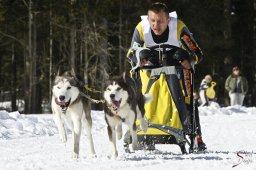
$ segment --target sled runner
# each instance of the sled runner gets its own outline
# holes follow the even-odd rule
[[[140,77],[142,84],[142,92],[152,94],[153,100],[151,104],[145,104],[145,117],[148,122],[148,129],[146,133],[139,129],[137,130],[138,140],[145,149],[154,149],[154,144],[176,144],[180,146],[181,151],[183,154],[187,153],[185,145],[189,144],[189,152],[194,152],[195,146],[195,139],[197,131],[196,112],[197,111],[195,103],[193,99],[193,87],[194,69],[185,70],[180,66],[178,61],[175,57],[176,51],[181,49],[177,47],[165,44],[150,47],[151,55],[148,50],[147,56],[140,56],[136,51],[136,59],[133,59],[133,62],[141,62],[138,60],[145,59],[151,61],[144,65],[140,72]],[[125,148],[128,152],[129,135],[125,140]],[[137,123],[139,125],[138,120]]]

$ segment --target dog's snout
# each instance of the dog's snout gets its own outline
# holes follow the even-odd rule
[[[115,98],[115,94],[110,94],[110,98],[113,99]]]
[[[59,95],[59,100],[62,101],[65,99],[65,96],[61,95],[60,97]]]

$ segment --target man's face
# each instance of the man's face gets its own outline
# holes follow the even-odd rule
[[[240,71],[241,70],[237,69],[233,71],[234,75],[239,76],[240,75]]]
[[[158,13],[156,13],[152,11],[148,11],[148,18],[150,26],[153,31],[156,35],[161,35],[167,28],[169,20],[169,17],[162,11],[161,11]]]

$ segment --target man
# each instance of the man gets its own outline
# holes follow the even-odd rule
[[[160,122],[169,125],[178,129],[181,128],[179,124],[175,122],[173,117],[180,117],[183,129],[188,130],[186,120],[187,113],[185,101],[178,101],[182,95],[186,98],[186,104],[191,108],[193,101],[187,99],[191,99],[191,78],[190,69],[192,69],[192,65],[197,64],[202,58],[202,53],[185,24],[177,18],[169,16],[169,12],[167,7],[165,4],[157,2],[151,5],[148,11],[148,16],[141,16],[142,20],[136,27],[133,36],[131,46],[128,52],[127,56],[131,63],[133,73],[136,77],[141,79],[142,91],[144,92],[149,92],[153,94],[154,101],[149,105],[145,106],[146,113],[149,112],[155,115],[146,117],[152,121],[160,115],[167,115],[160,118],[166,119],[164,121],[160,120],[155,120],[156,124]],[[177,70],[180,82],[174,86],[174,80],[169,80],[166,85],[165,81],[174,76],[163,75],[158,76],[156,81],[154,80],[151,84],[148,72],[143,70],[146,66],[175,66]],[[150,50],[150,48],[158,45],[161,46],[160,44],[166,44],[171,46],[163,50]],[[202,144],[203,148],[202,150],[206,149],[205,145],[202,140],[201,135],[198,138],[199,145]],[[177,89],[179,95],[181,95],[175,98],[176,90],[171,90],[173,87]],[[169,97],[166,93],[170,91],[173,96]],[[182,86],[182,91],[180,94],[178,89],[181,89],[180,83]],[[161,52],[160,59],[156,57]],[[182,48],[187,50],[179,50]],[[172,115],[172,118],[167,116]],[[168,78],[163,79],[164,76]],[[164,52],[165,50],[165,56],[164,58]],[[171,123],[169,119],[172,119]]]
[[[230,104],[231,106],[236,105],[241,105],[242,107],[244,99],[246,94],[248,90],[248,82],[246,78],[241,75],[240,70],[238,66],[234,66],[232,70],[232,74],[228,76],[227,80],[226,78],[225,87],[226,89],[229,93],[230,100]]]

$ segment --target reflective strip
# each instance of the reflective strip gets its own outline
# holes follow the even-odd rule
[[[184,75],[184,80],[182,80],[186,83],[184,83],[185,85],[184,90],[186,90],[186,93],[189,97],[191,94],[191,78],[190,74],[191,74],[189,70],[184,69],[183,71]]]
[[[195,56],[195,64],[198,64],[198,56]]]
[[[164,75],[176,74],[176,71],[175,66],[168,66],[164,67],[159,67],[161,68],[152,69],[151,73],[151,77],[156,76],[158,76],[162,73],[166,74]]]
[[[143,41],[144,41],[144,38],[142,26],[142,22],[141,22],[137,25],[136,29],[138,30],[140,36],[140,40]]]

